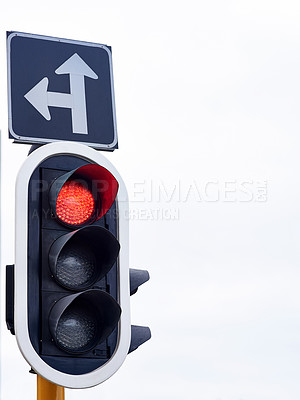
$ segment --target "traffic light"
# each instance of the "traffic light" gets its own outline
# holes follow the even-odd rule
[[[15,333],[21,351],[33,370],[46,379],[62,386],[73,388],[81,388],[94,386],[109,378],[121,365],[129,352],[134,350],[151,336],[149,328],[130,325],[130,294],[135,293],[139,285],[149,279],[148,271],[128,270],[128,199],[125,186],[118,172],[102,154],[84,145],[67,142],[58,142],[44,145],[32,152],[23,165],[18,175],[16,187],[16,247],[15,268],[7,266],[7,322],[9,329]],[[14,290],[14,313],[9,296]]]

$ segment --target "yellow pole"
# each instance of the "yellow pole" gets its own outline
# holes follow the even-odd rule
[[[63,400],[65,399],[64,392],[64,387],[59,386],[45,379],[38,375],[37,376],[37,400]]]

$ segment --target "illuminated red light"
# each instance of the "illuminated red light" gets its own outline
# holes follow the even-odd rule
[[[92,194],[88,188],[80,182],[73,180],[69,181],[66,181],[62,187],[58,195],[56,203],[56,213],[59,219],[63,222],[70,225],[80,225],[90,220],[94,213],[95,209],[95,202]]]

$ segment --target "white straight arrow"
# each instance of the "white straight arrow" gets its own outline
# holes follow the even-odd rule
[[[58,74],[68,74],[70,81],[70,93],[50,92],[48,90],[49,79],[45,77],[39,82],[27,93],[24,96],[46,120],[51,120],[51,115],[48,107],[55,107],[70,108],[72,117],[72,129],[73,133],[82,134],[88,134],[85,88],[85,76],[94,79],[98,79],[98,77],[95,73],[80,57],[76,52],[60,66],[54,72]]]

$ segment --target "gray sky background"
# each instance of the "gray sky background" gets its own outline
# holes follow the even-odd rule
[[[16,0],[0,6],[0,125],[2,132],[2,276],[1,290],[2,312],[4,316],[4,265],[14,262],[14,184],[17,172],[26,156],[29,146],[11,144],[7,137],[6,54],[5,30],[13,30],[107,44],[112,45],[119,141],[119,150],[107,155],[122,175],[127,185],[131,202],[130,241],[131,266],[135,268],[148,268],[152,279],[131,299],[132,323],[151,326],[153,338],[126,359],[120,370],[104,384],[91,389],[66,391],[66,399],[137,400],[298,400],[300,395],[300,305],[299,282],[300,193],[298,172],[300,165],[300,3],[287,0],[201,1],[96,1],[78,2],[54,0],[50,3]],[[18,350],[15,339],[6,330],[2,315],[1,400],[35,399],[35,379]]]

